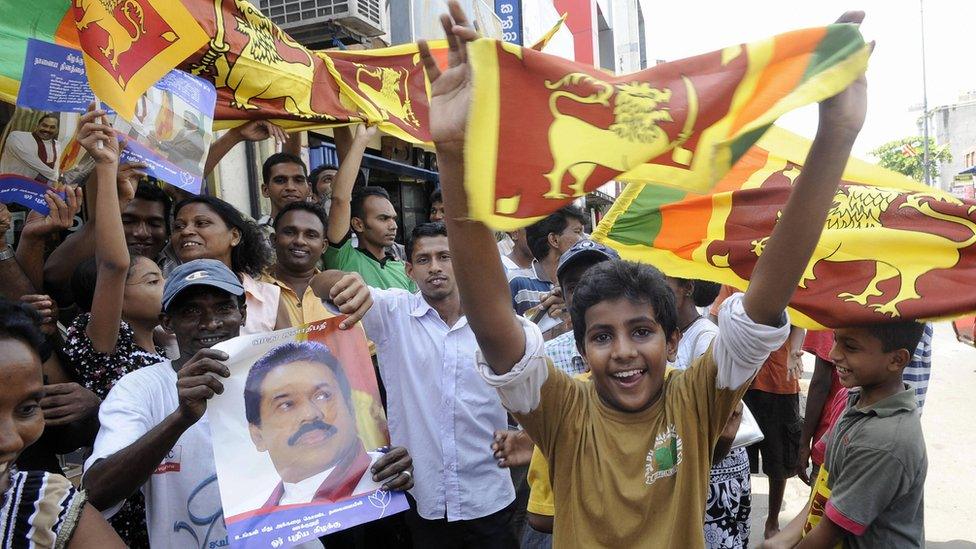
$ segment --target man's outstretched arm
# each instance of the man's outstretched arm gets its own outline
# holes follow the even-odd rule
[[[441,15],[441,21],[450,44],[448,69],[443,72],[439,70],[425,41],[420,44],[421,55],[429,78],[432,82],[430,120],[432,138],[436,146],[445,211],[445,220],[455,274],[466,316],[486,361],[498,376],[509,372],[525,353],[525,334],[511,307],[511,294],[493,234],[484,224],[468,219],[467,199],[463,184],[464,170],[464,136],[470,102],[471,75],[466,56],[466,44],[478,37],[457,2],[450,2],[450,15]]]

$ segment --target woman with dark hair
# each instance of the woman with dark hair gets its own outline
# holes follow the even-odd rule
[[[742,407],[741,402],[729,421],[714,450],[705,513],[704,534],[706,548],[743,548],[748,546],[750,527],[751,493],[749,461],[745,447],[730,449],[741,419]],[[689,368],[699,356],[707,352],[719,330],[718,326],[699,312],[699,307],[708,307],[716,300],[722,286],[713,282],[667,277],[667,281],[675,295],[675,303],[678,316],[678,327],[681,334],[673,367],[683,370]]]
[[[263,233],[253,221],[245,219],[239,211],[223,200],[210,196],[195,196],[182,201],[175,207],[171,245],[182,263],[197,259],[214,259],[222,262],[238,275],[245,289],[247,311],[245,324],[241,329],[241,334],[253,334],[273,331],[276,324],[280,291],[277,286],[256,280],[271,262],[271,252]]]
[[[40,471],[17,471],[14,464],[21,452],[39,439],[46,425],[40,403],[44,395],[42,368],[39,351],[44,339],[37,326],[41,319],[28,306],[0,299],[0,383],[5,388],[0,393],[0,488],[0,516],[5,517],[0,526],[0,543],[4,547],[53,547],[110,549],[126,547],[97,510],[87,503],[86,493],[77,490],[65,476]]]
[[[94,237],[96,242],[95,257],[80,263],[71,277],[71,292],[83,314],[76,317],[68,331],[64,347],[65,369],[70,376],[103,399],[122,376],[137,369],[164,361],[163,351],[154,345],[153,334],[161,309],[163,275],[155,262],[146,257],[129,254],[124,232],[116,178],[120,150],[116,138],[102,140],[102,147],[97,145],[105,131],[101,130],[94,113],[87,113],[79,121],[79,141],[95,162],[97,193],[95,201]],[[144,501],[141,493],[135,493],[111,519],[111,523],[129,546],[136,547],[149,546]]]

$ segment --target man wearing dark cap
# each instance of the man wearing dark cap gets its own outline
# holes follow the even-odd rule
[[[83,483],[93,506],[112,515],[127,497],[141,489],[145,497],[150,544],[154,548],[215,547],[228,545],[215,469],[210,428],[205,414],[208,400],[224,390],[219,378],[229,376],[229,370],[223,363],[229,356],[210,347],[238,336],[246,316],[244,290],[238,278],[221,261],[201,259],[182,264],[173,270],[164,287],[160,320],[163,328],[175,334],[181,357],[129,372],[118,381],[100,407],[99,418],[101,426],[91,456],[86,463]],[[381,460],[372,466],[375,472],[384,464]]]

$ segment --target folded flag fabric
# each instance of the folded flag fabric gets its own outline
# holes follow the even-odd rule
[[[970,290],[976,271],[976,201],[963,200],[874,165],[852,158],[848,164],[816,250],[791,303],[791,323],[813,329],[912,319],[942,318],[976,311],[976,295]],[[789,196],[792,184],[800,172],[811,142],[774,126],[749,150],[711,191],[703,194],[655,185],[629,184],[593,233],[593,238],[617,249],[624,258],[654,265],[670,276],[716,281],[745,290],[756,263]]]
[[[819,101],[842,90],[865,70],[869,51],[855,25],[837,24],[825,27],[795,31],[747,45],[739,45],[622,76],[609,76],[598,69],[510,44],[483,39],[468,45],[473,78],[471,115],[467,130],[465,183],[469,199],[469,215],[498,230],[512,230],[526,226],[612,179],[636,180],[627,173],[641,166],[640,177],[701,193],[716,183],[782,113],[808,103]]]
[[[0,52],[0,100],[16,101],[28,37],[84,50],[86,70],[96,95],[131,121],[140,95],[167,72],[176,67],[214,83],[218,93],[215,110],[215,129],[230,128],[251,119],[270,119],[287,128],[308,129],[364,122],[377,125],[387,133],[415,143],[429,143],[428,116],[429,97],[427,83],[416,44],[361,51],[312,51],[297,43],[247,0],[38,0],[27,6],[16,0],[0,0]],[[447,42],[441,39],[430,43],[434,56],[446,64]],[[563,21],[532,47],[542,49]]]

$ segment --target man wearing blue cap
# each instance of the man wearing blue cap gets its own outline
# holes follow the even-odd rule
[[[100,427],[83,479],[91,504],[112,515],[128,496],[141,489],[145,497],[150,544],[153,548],[214,547],[228,545],[216,475],[209,423],[205,414],[208,400],[224,390],[219,378],[229,376],[229,370],[222,362],[229,358],[227,354],[210,347],[238,336],[246,317],[244,289],[236,275],[222,261],[199,259],[177,266],[166,281],[162,301],[161,325],[176,336],[181,358],[161,362],[127,374],[118,381],[102,404],[99,413]],[[392,452],[372,465],[375,479],[380,481],[398,473],[400,455]]]

